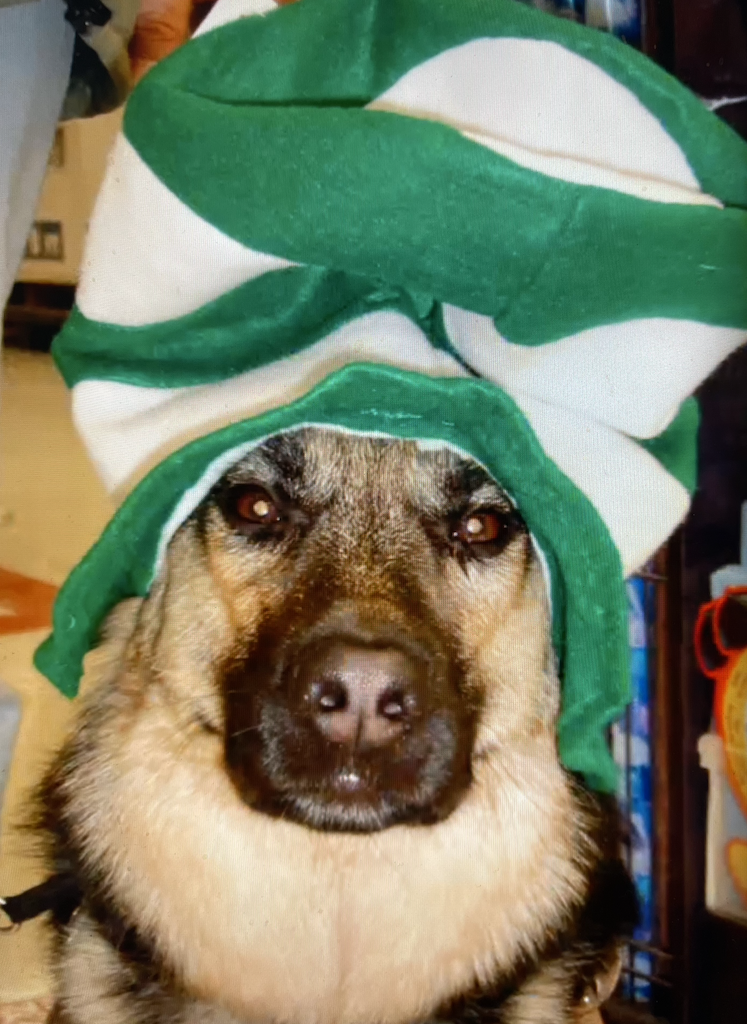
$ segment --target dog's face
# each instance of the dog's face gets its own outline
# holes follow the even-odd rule
[[[267,440],[230,470],[172,542],[163,606],[166,623],[157,657],[164,676],[184,683],[183,666],[190,661],[190,704],[201,701],[203,721],[223,736],[226,768],[241,797],[254,808],[323,829],[373,831],[401,822],[430,824],[449,815],[471,783],[474,758],[516,722],[517,707],[499,722],[496,709],[524,702],[523,724],[529,728],[537,711],[552,714],[553,700],[538,708],[536,681],[549,654],[545,603],[537,584],[538,567],[527,529],[505,492],[474,462],[447,449],[424,450],[413,444],[310,428]],[[511,677],[517,658],[529,658],[532,686]],[[181,633],[181,644],[174,644],[169,619]],[[208,668],[195,687],[195,667]]]
[[[98,896],[152,943],[191,995],[231,1009],[238,1019],[398,1024],[425,1019],[466,992],[511,984],[517,966],[543,954],[584,903],[596,860],[595,813],[560,766],[556,741],[559,684],[552,653],[549,609],[542,568],[525,525],[502,488],[475,462],[447,449],[308,427],[264,442],[229,470],[172,538],[149,597],[121,606],[89,668],[95,685],[76,735],[51,781],[63,854],[100,880]],[[92,937],[79,925],[80,950],[66,945],[70,999],[89,984]],[[552,1002],[564,1006],[575,983],[573,957],[552,987]],[[111,966],[102,952],[101,991],[109,991]]]

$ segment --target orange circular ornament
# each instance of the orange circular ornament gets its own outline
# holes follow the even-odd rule
[[[747,819],[747,587],[727,588],[723,596],[703,606],[697,620],[695,632],[695,651],[701,670],[715,682],[714,715],[718,732],[724,743],[728,775],[734,794]]]

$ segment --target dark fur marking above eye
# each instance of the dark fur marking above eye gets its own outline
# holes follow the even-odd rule
[[[305,468],[305,449],[300,437],[293,434],[272,436],[260,446],[259,453],[276,469],[278,477],[283,481],[284,485],[290,489],[300,482]]]
[[[478,491],[487,486],[495,487],[497,493],[502,493],[485,469],[475,463],[460,462],[450,470],[446,478],[444,489],[447,500],[453,505],[460,505]]]

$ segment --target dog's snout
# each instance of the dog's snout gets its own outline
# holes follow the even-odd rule
[[[424,667],[414,656],[395,647],[366,647],[337,640],[317,650],[305,661],[301,671],[302,685],[301,700],[304,707],[312,714],[316,727],[326,739],[332,742],[362,749],[384,746],[396,740],[405,732],[420,709]]]
[[[278,634],[268,629],[266,647],[255,647],[248,662],[237,662],[225,680],[228,716],[226,762],[231,776],[250,805],[267,813],[291,816],[316,828],[373,831],[401,822],[431,823],[448,815],[470,783],[475,710],[460,686],[460,666],[446,640],[423,616],[396,614],[399,609],[356,609],[347,604],[322,613],[316,621]],[[258,666],[268,667],[264,676]]]

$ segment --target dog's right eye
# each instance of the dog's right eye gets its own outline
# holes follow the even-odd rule
[[[232,503],[235,516],[244,523],[269,526],[279,523],[282,518],[280,510],[272,496],[265,489],[258,487],[239,488],[234,494]]]

